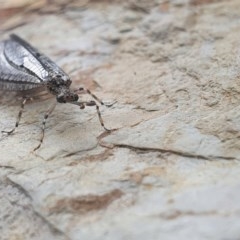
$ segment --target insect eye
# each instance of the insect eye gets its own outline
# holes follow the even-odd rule
[[[69,87],[71,85],[72,81],[71,80],[67,80],[66,85]]]
[[[73,101],[78,101],[79,98],[77,94],[74,94],[73,99]]]
[[[57,101],[60,103],[66,103],[66,101],[63,95],[59,95],[61,96],[57,96]]]

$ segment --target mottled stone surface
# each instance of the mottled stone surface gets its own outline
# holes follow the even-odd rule
[[[59,103],[48,120],[45,138],[42,147],[33,154],[32,150],[39,142],[42,117],[54,99],[36,100],[27,104],[19,127],[12,136],[0,135],[0,231],[2,240],[36,239],[109,240],[136,240],[145,239],[184,240],[188,239],[201,240],[235,240],[240,238],[240,79],[240,43],[240,0],[220,1],[207,0],[141,1],[43,1],[0,1],[0,40],[5,39],[12,32],[20,35],[54,60],[72,77],[74,87],[85,86],[106,102],[116,102],[111,108],[100,107],[105,126],[115,130],[107,134],[101,127],[94,108],[89,107],[83,110],[73,105]],[[0,129],[12,129],[21,102],[9,92],[1,92],[0,119]],[[82,99],[88,100],[89,96],[81,95]]]

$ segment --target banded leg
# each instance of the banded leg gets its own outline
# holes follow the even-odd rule
[[[44,115],[44,118],[42,124],[42,132],[41,136],[40,141],[37,147],[35,147],[33,151],[35,151],[40,148],[44,138],[45,134],[45,132],[46,122],[49,116],[54,110],[56,106],[56,103],[54,103],[48,110]]]
[[[113,105],[114,104],[107,104],[103,103],[103,101],[101,100],[94,94],[88,89],[81,87],[78,89],[74,91],[76,92],[84,94],[88,94],[94,99],[102,105],[107,106],[105,107],[109,107]]]
[[[106,131],[110,132],[112,130],[107,129],[104,124],[99,108],[99,107],[95,101],[90,101],[86,102],[73,102],[73,104],[80,106],[80,109],[84,109],[86,105],[87,106],[95,106],[96,108],[97,113],[98,115],[99,121],[101,125]]]
[[[8,131],[2,131],[2,133],[7,133],[9,135],[13,133],[19,125],[19,123],[21,119],[22,115],[25,105],[28,100],[32,100],[32,98],[25,97],[27,98],[24,98],[21,104],[21,107],[19,111],[15,125],[15,126],[12,130]]]

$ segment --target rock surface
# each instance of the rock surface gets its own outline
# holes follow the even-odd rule
[[[39,240],[51,239],[94,240],[150,239],[179,240],[192,239],[231,240],[240,238],[240,79],[240,43],[240,1],[186,0],[165,1],[161,0],[143,1],[43,1],[12,0],[4,2],[0,9],[0,23],[1,41],[14,31],[54,60],[72,77],[74,87],[85,86],[106,102],[117,102],[110,108],[100,107],[106,128],[117,129],[107,134],[100,126],[95,109],[90,107],[82,110],[73,105],[59,104],[47,122],[46,134],[42,147],[33,154],[32,150],[39,142],[42,117],[53,99],[49,98],[45,101],[35,101],[26,105],[20,126],[12,136],[2,135],[0,141],[0,231],[2,240],[34,239]],[[12,129],[21,103],[9,93],[1,92],[0,129]],[[83,95],[82,99],[90,99]]]

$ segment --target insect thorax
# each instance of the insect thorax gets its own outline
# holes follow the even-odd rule
[[[67,79],[65,75],[64,78],[60,75],[54,75],[56,76],[52,76],[50,80],[47,83],[47,88],[50,93],[56,96],[58,102],[63,103],[69,102],[73,102],[78,100],[78,95],[73,92],[69,89],[70,86],[72,81],[68,78]]]
[[[69,88],[71,84],[71,80],[65,76],[61,76],[60,74],[49,74],[49,79],[47,81],[47,88],[50,93],[54,95],[58,95],[61,91],[61,88],[64,87],[69,89]]]

